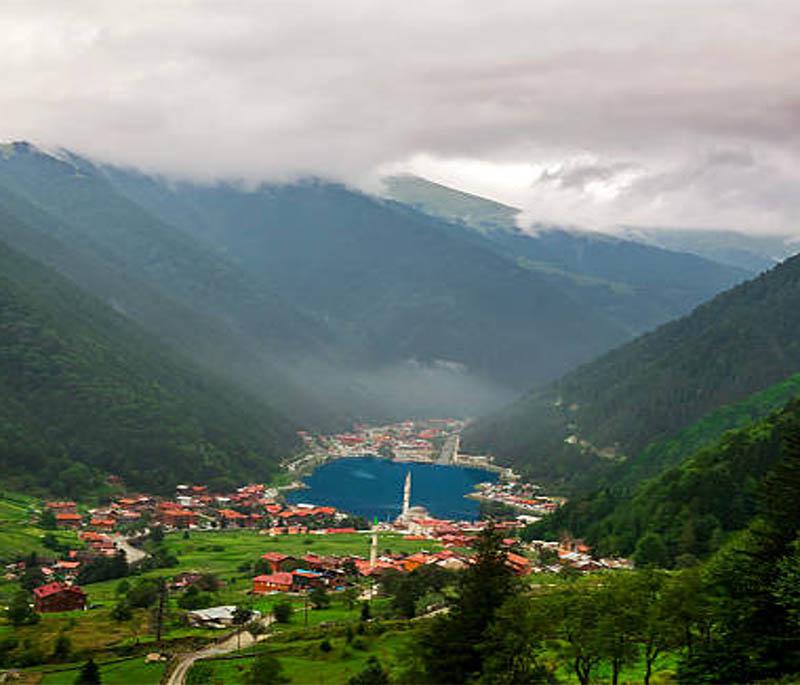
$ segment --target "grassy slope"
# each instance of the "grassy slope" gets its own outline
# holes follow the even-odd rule
[[[34,525],[31,520],[33,513],[40,508],[41,502],[34,498],[11,492],[0,492],[0,562],[7,562],[23,555],[27,555],[33,552],[48,557],[52,556],[53,552],[44,547],[41,541],[46,532],[50,532],[61,542],[78,545],[77,535],[68,531],[46,531]]]

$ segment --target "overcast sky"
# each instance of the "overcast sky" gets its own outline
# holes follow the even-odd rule
[[[603,228],[619,224],[734,228],[747,231],[800,233],[800,1],[616,0],[567,0],[384,2],[379,0],[195,1],[2,0],[0,7],[0,139],[26,139],[47,146],[63,146],[100,159],[193,178],[283,179],[306,174],[329,176],[367,187],[388,170],[409,170],[523,207],[525,219]]]

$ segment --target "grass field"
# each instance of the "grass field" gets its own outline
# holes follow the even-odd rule
[[[101,682],[105,685],[156,685],[160,682],[166,667],[165,663],[146,664],[142,655],[123,661],[106,664],[99,664],[100,668]],[[73,685],[82,664],[76,664],[74,668],[45,674],[40,681],[40,685]]]
[[[7,563],[32,552],[48,557],[53,556],[53,552],[44,547],[41,540],[47,532],[52,532],[59,541],[78,545],[77,534],[67,531],[46,531],[33,525],[31,521],[33,513],[41,507],[41,501],[31,497],[7,492],[0,492],[0,562]]]
[[[350,641],[343,635],[329,636],[319,631],[309,630],[292,630],[270,639],[250,650],[244,658],[205,661],[213,670],[212,681],[235,685],[243,683],[247,673],[252,667],[256,653],[267,653],[276,657],[280,662],[284,673],[292,683],[306,685],[343,685],[353,676],[362,670],[370,656],[376,656],[390,673],[395,674],[403,667],[402,651],[411,638],[407,624],[394,624],[380,635],[355,635]],[[324,639],[331,645],[331,651],[324,651],[320,648]]]

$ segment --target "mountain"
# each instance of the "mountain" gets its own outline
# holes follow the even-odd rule
[[[68,152],[47,153],[25,142],[0,148],[0,235],[14,248],[50,266],[213,374],[219,374],[309,429],[335,429],[357,418],[378,420],[421,415],[477,415],[495,410],[532,385],[545,383],[740,279],[743,272],[656,248],[553,232],[537,239],[500,229],[481,233],[405,205],[318,180],[254,187],[231,183],[208,185],[169,181],[125,169],[99,165]]]
[[[640,227],[623,227],[622,235],[628,239],[673,250],[692,253],[717,262],[745,269],[757,273],[770,268],[785,259],[797,253],[800,249],[796,239],[788,235],[750,235],[734,231]]]
[[[416,208],[428,214],[453,222],[462,223],[482,233],[491,233],[498,230],[518,233],[517,220],[521,210],[486,198],[448,187],[417,176],[407,174],[398,176],[390,176],[383,179],[386,196],[397,201]]]
[[[665,547],[668,565],[686,565],[715,552],[731,533],[744,529],[756,514],[765,477],[783,456],[784,436],[800,429],[800,400],[793,400],[787,407],[749,425],[731,432],[703,447],[680,463],[641,483],[629,491],[618,488],[609,488],[567,506],[535,527],[529,534],[557,535],[565,530],[582,537],[601,554],[634,554],[646,537],[651,543],[654,537]]]
[[[601,472],[611,471],[624,461],[632,469],[648,445],[669,438],[717,408],[734,403],[789,377],[800,369],[800,258],[796,257],[698,307],[692,314],[663,326],[571,372],[545,388],[534,391],[506,409],[474,423],[465,434],[465,447],[475,450],[489,450],[514,463],[523,465],[532,475],[562,482],[591,484]]]
[[[326,353],[326,328],[284,302],[224,256],[155,218],[120,194],[102,176],[80,166],[71,156],[55,157],[24,143],[6,147],[0,159],[0,237],[19,251],[56,269],[83,289],[150,331],[182,355],[186,355],[213,373],[223,375],[304,425],[327,428],[345,424],[344,416],[290,380],[278,361],[299,349],[322,358]]]
[[[279,294],[326,323],[336,332],[338,344],[347,351],[343,371],[355,377],[373,376],[371,386],[392,390],[391,374],[426,383],[421,374],[434,372],[433,381],[446,383],[444,372],[475,380],[472,392],[499,395],[519,390],[524,383],[539,383],[628,337],[623,329],[536,274],[515,264],[455,226],[397,203],[373,198],[338,185],[317,181],[262,187],[249,191],[230,185],[166,184],[120,170],[106,170],[115,187],[146,209],[228,255],[252,274],[261,274]]]
[[[389,177],[385,181],[387,195],[430,214],[456,222],[466,229],[476,231],[483,237],[486,246],[529,270],[616,323],[634,337],[683,314],[720,292],[754,275],[761,269],[740,268],[690,254],[691,250],[675,250],[600,233],[538,225],[525,232],[517,226],[518,209],[409,175]]]
[[[280,458],[295,447],[294,426],[277,412],[170,351],[142,329],[96,299],[83,293],[66,278],[0,243],[0,388],[4,400],[0,409],[0,461],[4,487],[39,488],[71,497],[99,486],[107,473],[123,476],[132,487],[162,491],[180,480],[227,482],[269,476]]]

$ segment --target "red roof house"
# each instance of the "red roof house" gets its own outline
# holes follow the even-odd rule
[[[68,585],[58,582],[52,582],[34,589],[33,592],[36,611],[42,613],[83,610],[86,603],[86,595],[80,587],[75,585]]]
[[[272,573],[274,574],[256,576],[253,580],[253,593],[258,594],[264,594],[272,592],[286,592],[290,591],[293,583],[293,574],[286,572]]]

